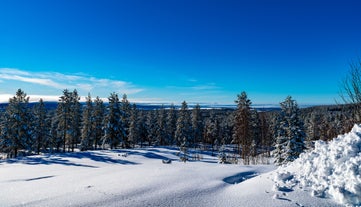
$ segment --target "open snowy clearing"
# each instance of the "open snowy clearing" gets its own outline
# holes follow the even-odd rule
[[[35,156],[2,161],[0,163],[0,206],[340,206],[330,199],[324,198],[312,197],[309,190],[295,187],[291,190],[274,189],[274,178],[277,174],[273,165],[251,165],[253,166],[218,164],[217,158],[204,153],[201,161],[191,161],[186,163],[180,162],[176,155],[179,150],[172,148],[146,148],[140,149],[106,151],[94,151]],[[172,164],[162,164],[163,159],[173,159]]]

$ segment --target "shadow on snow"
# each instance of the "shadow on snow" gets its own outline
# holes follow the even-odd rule
[[[254,177],[258,175],[257,172],[252,171],[248,171],[246,172],[242,172],[232,176],[224,178],[223,181],[226,183],[231,184],[235,184],[240,183],[246,180]]]
[[[13,159],[8,159],[0,162],[5,162],[11,164],[16,163],[20,163],[30,165],[51,165],[55,164],[69,166],[85,167],[92,168],[99,168],[96,166],[85,164],[77,163],[73,161],[68,160],[67,158],[83,159],[89,159],[96,162],[127,165],[132,164],[139,164],[137,163],[126,160],[122,160],[117,158],[113,158],[103,153],[92,151],[87,152],[66,153],[62,154],[50,154],[42,156],[32,156]]]

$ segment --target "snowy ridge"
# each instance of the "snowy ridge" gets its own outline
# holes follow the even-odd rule
[[[340,204],[349,205],[361,205],[361,125],[355,125],[349,134],[340,135],[332,141],[328,143],[321,141],[317,141],[315,144],[315,149],[309,152],[301,154],[300,158],[299,158],[285,168],[280,168],[275,178],[276,183],[275,188],[287,188],[291,189],[298,184],[302,187],[310,188],[312,197],[313,196],[324,198],[330,197]]]

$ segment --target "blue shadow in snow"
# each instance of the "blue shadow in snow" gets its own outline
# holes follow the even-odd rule
[[[96,162],[115,164],[120,164],[124,165],[131,164],[139,164],[134,162],[133,162],[116,158],[113,158],[105,154],[94,151],[90,151],[88,152],[65,153],[54,154],[54,155],[49,154],[45,156],[33,156],[11,159],[4,160],[4,162],[12,164],[13,163],[20,163],[30,165],[51,165],[55,164],[69,166],[85,167],[92,168],[99,168],[96,166],[78,163],[69,160],[66,158],[85,159],[89,159]]]
[[[235,184],[240,183],[246,180],[254,177],[258,175],[256,172],[252,171],[247,171],[249,172],[242,172],[232,176],[224,178],[223,181],[226,183],[231,184]]]

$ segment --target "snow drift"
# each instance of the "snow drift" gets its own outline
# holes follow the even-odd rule
[[[285,168],[280,168],[275,178],[275,188],[288,188],[290,189],[297,185],[301,187],[311,188],[311,195],[319,197],[330,197],[340,204],[349,205],[361,205],[361,125],[355,125],[349,134],[340,135],[332,141],[328,143],[321,141],[317,141],[315,144],[315,149],[309,152],[301,154],[299,158]]]

